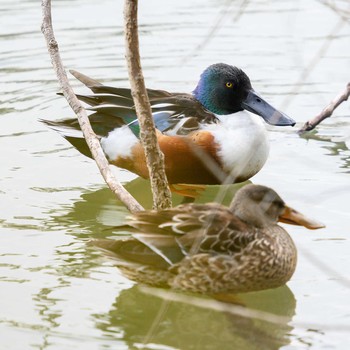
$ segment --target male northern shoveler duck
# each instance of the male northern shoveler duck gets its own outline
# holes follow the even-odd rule
[[[170,184],[213,184],[241,182],[247,180],[259,171],[267,159],[269,148],[266,131],[261,119],[272,125],[292,126],[296,123],[284,114],[278,111],[260,97],[252,88],[250,80],[242,70],[227,64],[220,63],[209,66],[202,74],[193,94],[179,93],[171,93],[161,90],[148,90],[160,148],[165,156],[165,170]],[[130,89],[105,86],[94,80],[76,71],[71,71],[74,76],[92,90],[93,95],[76,95],[79,99],[90,105],[89,110],[95,112],[89,116],[94,131],[100,138],[102,147],[110,163],[130,171],[144,178],[149,177],[143,150],[138,138],[139,128]],[[59,132],[84,155],[91,156],[76,119],[68,119],[60,121],[42,121]],[[251,114],[243,110],[255,113]]]
[[[158,211],[141,211],[130,217],[124,229],[134,232],[131,237],[112,240],[97,240],[91,243],[105,251],[116,260],[116,265],[127,277],[135,281],[161,287],[170,287],[179,290],[209,294],[238,293],[273,288],[285,284],[294,273],[297,259],[297,250],[290,236],[277,222],[279,221],[291,224],[302,225],[310,229],[325,227],[317,222],[307,218],[300,213],[288,207],[275,191],[264,186],[250,184],[240,189],[236,194],[229,208],[216,203],[202,204],[184,204],[168,210]]]

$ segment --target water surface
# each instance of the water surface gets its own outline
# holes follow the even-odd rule
[[[349,237],[350,163],[349,138],[350,132],[349,103],[342,104],[333,116],[309,135],[301,139],[292,128],[270,128],[271,154],[265,167],[251,181],[274,187],[290,205],[324,222],[328,228],[313,232],[296,227],[288,228],[299,250],[298,268],[288,287],[241,297],[246,306],[285,316],[287,321],[278,326],[180,302],[165,302],[160,298],[146,293],[121,276],[111,263],[86,244],[89,239],[106,237],[112,234],[108,227],[120,223],[127,213],[105,186],[94,163],[73,149],[58,135],[39,123],[38,118],[56,119],[73,116],[64,99],[56,95],[58,86],[40,29],[41,9],[38,1],[3,0],[0,4],[1,19],[0,72],[0,143],[2,151],[0,185],[0,321],[1,349],[126,349],[130,348],[169,349],[347,349],[349,341],[349,280],[350,248]],[[255,88],[272,103],[296,119],[299,125],[319,112],[349,82],[350,52],[350,27],[347,1],[333,1],[331,7],[321,1],[267,0],[235,1],[148,1],[140,7],[140,28],[142,60],[147,86],[175,91],[192,91],[200,73],[209,63],[224,62],[242,67],[251,78]],[[54,28],[66,68],[79,70],[105,83],[128,87],[127,71],[124,60],[122,1],[100,0],[55,1],[53,8]],[[148,184],[125,171],[118,170],[117,175],[146,207],[152,206]],[[218,189],[212,186],[198,200],[203,202],[213,200]],[[80,85],[72,79],[76,91],[84,91]],[[225,202],[235,189],[230,187]],[[176,197],[173,202],[179,203],[182,198]]]

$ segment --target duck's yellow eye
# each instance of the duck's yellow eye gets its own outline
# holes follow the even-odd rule
[[[226,84],[225,84],[227,88],[232,88],[233,86],[232,82],[226,82]]]

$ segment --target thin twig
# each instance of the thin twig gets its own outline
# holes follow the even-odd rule
[[[338,271],[337,269],[333,268],[331,264],[327,261],[322,260],[315,255],[311,253],[310,254],[310,249],[298,246],[298,252],[301,252],[315,267],[329,278],[332,278],[337,284],[349,289],[350,289],[350,279],[346,276]]]
[[[150,295],[158,297],[166,301],[170,301],[183,303],[202,308],[210,309],[221,312],[226,312],[238,316],[257,319],[275,324],[285,324],[291,320],[287,317],[273,314],[268,312],[246,308],[245,306],[233,304],[211,299],[205,299],[199,296],[193,295],[189,295],[170,290],[166,290],[158,288],[151,287],[143,285],[139,285],[140,292]]]
[[[211,299],[205,299],[201,297],[183,294],[172,291],[151,287],[140,285],[139,288],[142,293],[158,297],[166,301],[170,301],[182,303],[201,308],[213,310],[247,318],[255,319],[271,323],[271,324],[282,325],[291,322],[289,317],[277,315],[269,312],[252,309],[240,305],[230,304],[224,302]],[[291,323],[295,327],[310,329],[321,329],[339,332],[348,332],[350,329],[350,325],[345,323],[335,324],[330,324],[307,322],[299,322],[295,321]]]
[[[350,95],[350,82],[349,82],[346,87],[344,91],[343,91],[332,100],[320,113],[310,120],[306,122],[303,126],[298,132],[300,134],[313,129],[320,123],[325,119],[331,116],[334,111],[342,102],[347,101]]]
[[[199,55],[199,54],[209,43],[215,36],[217,32],[221,27],[224,20],[226,16],[231,15],[230,9],[234,2],[233,0],[227,0],[219,12],[217,18],[211,26],[208,32],[202,40],[202,41],[195,46],[186,56],[181,59],[180,64],[182,65],[186,63],[190,60]],[[238,21],[240,17],[244,14],[244,11],[248,4],[250,0],[241,0],[241,2],[239,5],[239,9],[233,19],[234,23]]]
[[[124,19],[126,54],[131,90],[140,126],[140,139],[145,152],[147,166],[149,171],[152,191],[153,195],[153,205],[154,209],[163,209],[170,208],[172,204],[171,199],[171,193],[168,184],[164,166],[164,156],[159,147],[147,92],[145,86],[141,65],[139,51],[138,28],[137,18],[138,0],[125,0],[124,13]]]
[[[344,20],[348,22],[349,25],[350,15],[350,11],[348,10],[342,9],[336,6],[336,4],[332,3],[328,2],[330,1],[318,0],[318,2],[332,10],[334,12]]]
[[[345,23],[344,19],[339,19],[339,20],[326,37],[319,49],[313,56],[309,62],[303,69],[297,81],[293,85],[293,87],[288,93],[283,101],[280,106],[281,110],[285,110],[291,103],[298,94],[303,85],[307,80],[311,73],[316,67],[322,58],[324,58],[338,32],[344,27]]]
[[[76,97],[70,85],[64,68],[61,60],[57,41],[56,41],[52,25],[51,10],[51,0],[42,0],[42,12],[43,20],[41,30],[46,40],[48,49],[56,75],[64,96],[77,117],[85,139],[89,147],[93,157],[106,183],[115,194],[131,212],[143,210],[143,208],[130,193],[126,191],[119,181],[114,176],[110,168],[99,141],[92,129],[86,112]]]
[[[298,80],[294,85],[294,88],[289,93],[282,105],[281,109],[285,109],[292,101],[302,87],[302,83],[306,81],[312,70],[316,67],[320,60],[324,57],[337,33],[340,31],[346,22],[342,17],[336,24],[329,34],[324,42],[308,64],[303,70]],[[325,119],[331,116],[333,112],[340,104],[348,99],[349,95],[349,85],[348,83],[346,90],[336,97],[327,107],[323,109],[321,113],[316,116],[312,119],[306,122],[301,129],[297,131],[300,134],[312,130],[320,123]]]

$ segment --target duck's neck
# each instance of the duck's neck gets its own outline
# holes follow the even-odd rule
[[[193,92],[193,96],[209,111],[218,115],[226,115],[238,112],[244,109],[238,104],[232,103],[227,103],[225,98],[222,98],[218,92],[212,89],[208,88],[208,84],[203,83],[205,82],[200,81],[197,86]]]

